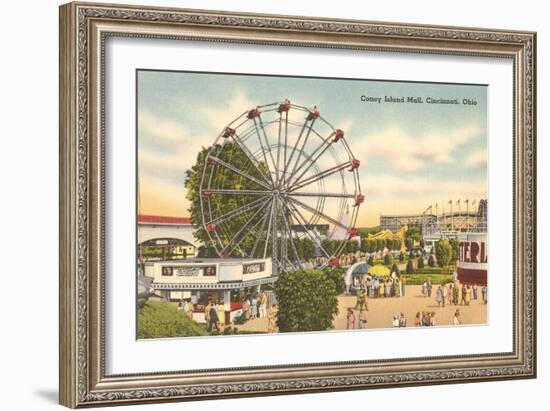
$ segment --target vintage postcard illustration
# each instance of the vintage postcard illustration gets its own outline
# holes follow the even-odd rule
[[[137,70],[137,179],[136,218],[137,338],[153,338],[389,328],[475,325],[487,324],[489,274],[487,264],[487,86],[480,84],[459,84],[145,70]]]

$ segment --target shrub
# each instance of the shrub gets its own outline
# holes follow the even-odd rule
[[[438,264],[442,267],[449,265],[452,259],[452,248],[448,240],[441,240],[436,244],[435,251],[436,256]]]
[[[281,274],[274,286],[279,306],[277,317],[278,327],[281,332],[312,331],[319,331],[326,330],[332,327],[333,318],[338,312],[337,292],[334,281],[321,270],[311,269],[304,269]]]
[[[435,267],[435,260],[433,256],[434,255],[430,255],[428,261],[428,265],[431,267]]]
[[[208,333],[201,325],[187,317],[182,313],[173,305],[166,302],[149,300],[138,311],[138,338],[158,338],[175,337],[198,336],[208,335]]]
[[[424,260],[423,256],[420,256],[418,259],[418,268],[420,269],[424,268]]]
[[[344,293],[346,289],[345,281],[344,278],[346,270],[345,268],[338,266],[333,268],[331,267],[324,267],[323,271],[327,277],[333,281],[337,295]]]
[[[406,273],[408,274],[412,274],[414,272],[413,263],[411,259],[409,259],[407,263],[406,269]]]
[[[393,263],[393,259],[390,254],[386,254],[384,258],[384,265],[389,266],[391,266]]]

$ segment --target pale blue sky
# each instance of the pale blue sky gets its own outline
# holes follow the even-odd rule
[[[421,212],[430,205],[450,200],[486,198],[487,186],[486,156],[487,144],[487,87],[482,85],[460,85],[362,80],[320,79],[172,72],[138,71],[138,138],[142,209],[143,213],[187,215],[183,184],[185,170],[194,163],[197,150],[212,143],[223,126],[245,109],[289,98],[293,103],[309,107],[317,105],[324,118],[336,127],[345,130],[347,140],[354,154],[362,163],[360,170],[361,184],[367,200],[359,215],[359,225],[376,225],[380,214]],[[373,97],[404,96],[458,99],[459,105],[379,103],[361,102],[361,95]],[[477,101],[475,106],[461,104],[465,98]]]

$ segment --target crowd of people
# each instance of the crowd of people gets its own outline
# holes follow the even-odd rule
[[[406,278],[402,276],[397,276],[394,272],[392,275],[387,277],[382,277],[366,275],[363,275],[360,282],[360,288],[357,292],[358,298],[360,293],[369,298],[378,298],[401,297],[405,296],[406,292]]]
[[[457,281],[446,284],[439,285],[436,290],[435,299],[439,307],[445,307],[446,304],[453,305],[462,305],[469,306],[472,300],[478,300],[479,296],[479,288],[477,284],[470,285],[464,284],[460,285]],[[433,287],[431,281],[428,280],[423,283],[422,288],[422,294],[427,297],[431,297]],[[484,304],[487,304],[487,287],[483,286],[481,289],[481,297]]]
[[[385,278],[371,277],[365,277],[361,279],[361,287],[356,294],[356,303],[354,307],[347,310],[347,329],[365,329],[367,324],[368,298],[399,297],[405,295],[406,281],[404,277],[393,276]],[[426,280],[421,287],[421,294],[425,297],[432,297],[432,290],[435,288],[435,301],[439,307],[445,307],[446,305],[469,306],[472,300],[477,300],[481,298],[483,303],[487,305],[487,286],[460,284],[456,280],[447,284],[442,284],[434,287],[430,280]],[[414,327],[436,326],[436,311],[423,311],[415,314]],[[407,327],[407,319],[404,312],[394,314],[391,323],[392,327]],[[453,315],[452,324],[457,325],[463,324],[458,307]]]

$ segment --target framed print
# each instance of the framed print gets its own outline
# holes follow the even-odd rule
[[[188,400],[536,377],[535,87],[536,35],[530,32],[432,26],[70,2],[60,7],[60,403],[71,408],[159,401]]]

